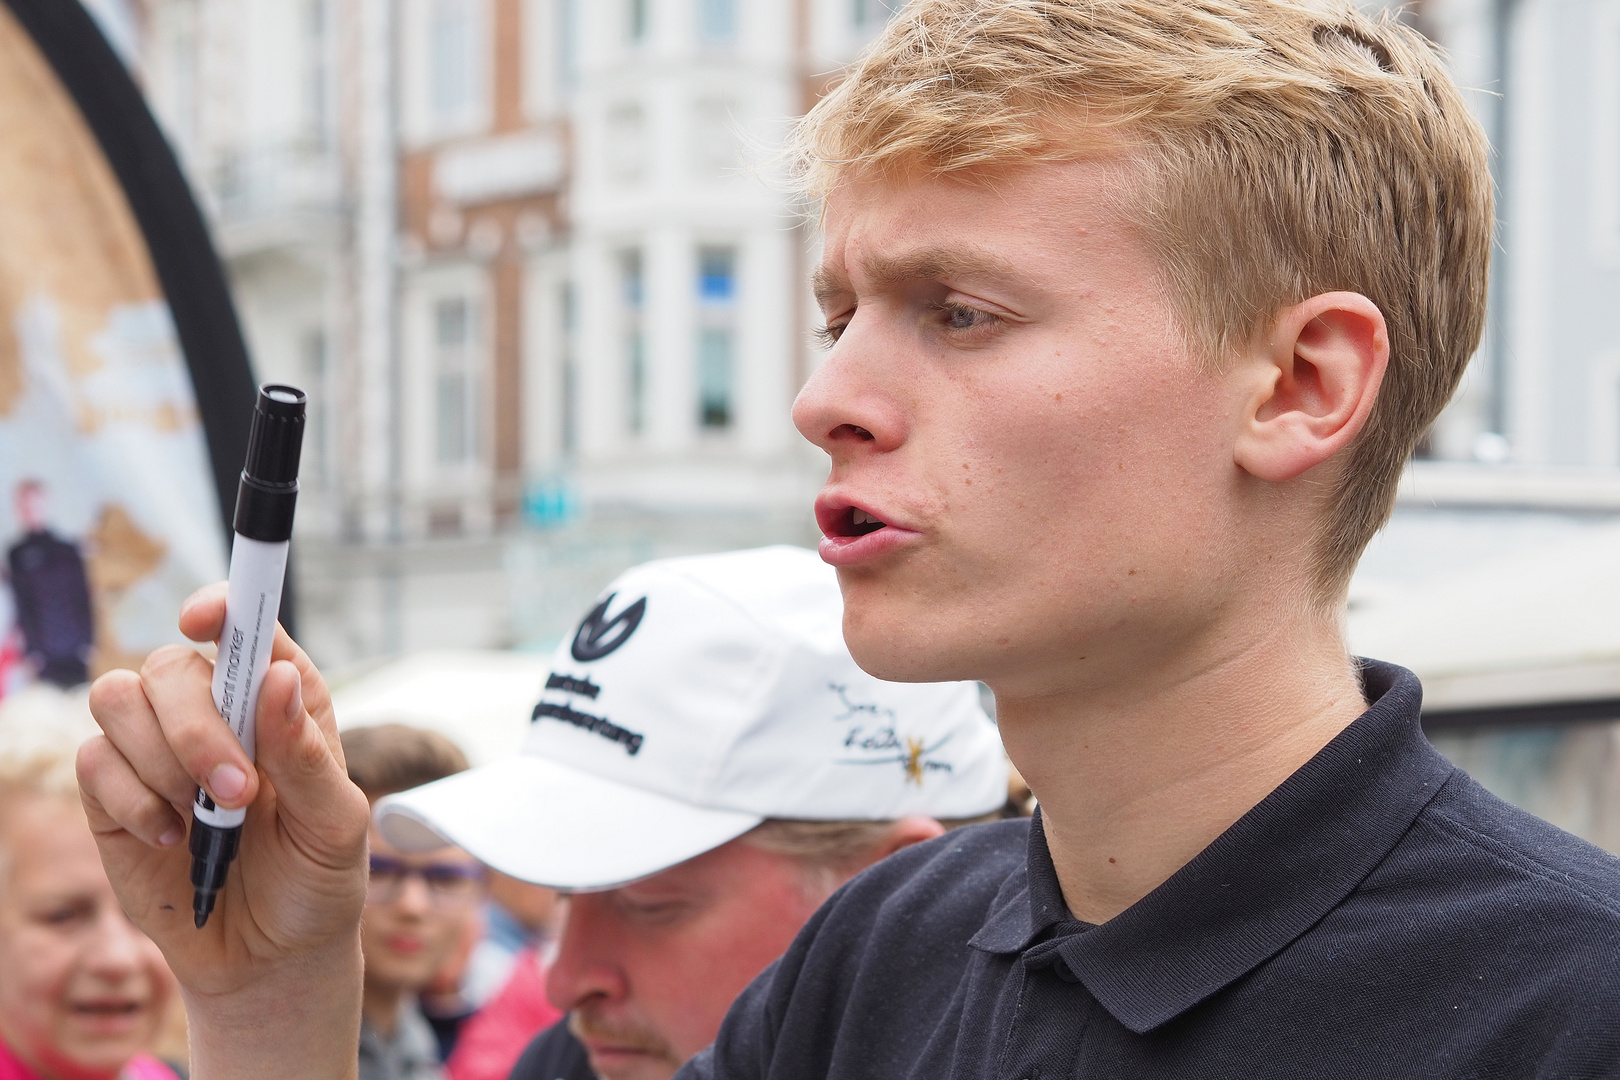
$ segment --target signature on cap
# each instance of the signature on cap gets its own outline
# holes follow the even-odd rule
[[[876,703],[855,701],[850,697],[848,685],[829,682],[827,687],[836,694],[844,712],[833,717],[834,722],[848,724],[843,743],[844,747],[882,755],[876,756],[837,759],[839,764],[878,765],[901,764],[907,783],[921,786],[927,773],[934,772],[950,773],[954,769],[950,762],[934,759],[933,754],[951,739],[950,732],[930,746],[923,739],[899,734],[896,727],[898,718],[894,710]],[[858,718],[887,721],[870,729],[862,722],[850,722]]]

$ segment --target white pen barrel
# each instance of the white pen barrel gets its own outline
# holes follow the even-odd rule
[[[224,625],[219,642],[212,687],[215,705],[252,761],[256,747],[256,712],[261,684],[270,664],[288,552],[290,543],[258,541],[236,534],[233,543]],[[229,828],[241,825],[245,817],[245,809],[230,810],[218,807],[200,790],[194,808],[196,816],[212,826]]]

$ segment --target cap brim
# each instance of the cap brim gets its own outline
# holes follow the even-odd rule
[[[765,820],[762,816],[735,811],[704,808],[604,779],[534,755],[507,758],[380,800],[375,810],[376,825],[387,842],[405,851],[422,851],[454,844],[501,873],[526,881],[564,890],[588,891],[612,888],[650,876],[734,839]]]

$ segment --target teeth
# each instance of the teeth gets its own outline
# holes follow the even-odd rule
[[[874,524],[882,524],[879,520],[862,510],[856,509],[853,515],[853,524],[857,525]]]

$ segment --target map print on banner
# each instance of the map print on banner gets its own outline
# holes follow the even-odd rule
[[[174,625],[179,603],[197,586],[224,577],[225,551],[205,442],[187,370],[143,237],[97,142],[52,70],[7,9],[0,5],[0,221],[0,555],[0,697],[38,678],[65,686],[114,667],[136,666],[155,646],[180,639]]]

